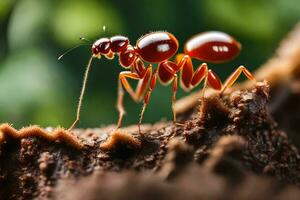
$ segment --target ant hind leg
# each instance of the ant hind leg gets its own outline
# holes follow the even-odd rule
[[[237,68],[229,77],[226,81],[220,93],[220,94],[224,93],[225,90],[233,85],[238,78],[241,74],[242,72],[249,80],[254,81],[256,81],[254,77],[250,71],[245,67],[243,66],[241,66]]]

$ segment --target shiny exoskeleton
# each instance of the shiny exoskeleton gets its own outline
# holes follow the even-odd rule
[[[126,90],[135,102],[139,102],[143,100],[144,102],[140,117],[139,128],[152,92],[156,86],[157,78],[162,84],[166,85],[173,82],[173,96],[172,101],[173,119],[176,123],[176,114],[174,111],[174,104],[176,100],[176,95],[178,87],[178,73],[181,73],[180,79],[181,87],[187,92],[204,81],[204,86],[209,85],[214,89],[222,92],[233,84],[243,72],[249,80],[255,80],[252,74],[243,66],[238,67],[229,77],[223,86],[218,76],[212,70],[208,68],[207,63],[202,63],[195,71],[192,62],[192,58],[202,61],[214,63],[222,63],[230,60],[237,56],[241,49],[240,43],[226,33],[214,31],[210,32],[206,32],[196,35],[187,41],[184,48],[184,53],[177,54],[174,61],[168,60],[175,55],[178,49],[178,42],[174,35],[170,33],[162,31],[147,34],[141,37],[137,42],[135,46],[131,45],[128,38],[123,36],[114,36],[110,38],[101,38],[94,42],[92,46],[92,54],[86,71],[83,85],[77,110],[77,118],[70,128],[71,129],[78,123],[80,115],[80,109],[87,79],[91,64],[93,58],[101,58],[102,55],[112,60],[115,54],[118,54],[120,65],[126,69],[119,74],[118,95],[117,106],[119,113],[117,128],[121,126],[122,120],[125,113],[123,105],[124,89]],[[138,80],[137,88],[133,89],[127,79],[133,79]],[[159,65],[154,71],[152,67],[153,63]],[[145,66],[144,62],[151,63]]]

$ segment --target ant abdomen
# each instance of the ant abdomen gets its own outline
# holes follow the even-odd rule
[[[241,44],[234,39],[234,38],[227,34],[223,32],[215,31],[211,31],[209,32],[205,32],[194,36],[186,42],[184,50],[185,54],[186,54],[193,58],[203,61],[215,63],[220,63],[225,62],[234,58],[240,53],[241,48]]]

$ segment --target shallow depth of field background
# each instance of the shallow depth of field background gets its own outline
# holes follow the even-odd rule
[[[0,122],[9,122],[19,127],[30,124],[39,124],[43,126],[69,126],[75,117],[75,110],[86,64],[91,53],[90,46],[83,46],[66,55],[61,61],[56,60],[58,56],[66,50],[82,42],[77,38],[84,37],[94,40],[100,37],[121,34],[129,37],[133,45],[141,35],[158,30],[166,30],[174,34],[180,42],[180,51],[182,51],[184,43],[189,37],[197,33],[209,30],[218,30],[227,32],[239,40],[243,45],[243,50],[238,58],[228,63],[209,66],[217,72],[223,80],[238,66],[242,64],[253,70],[271,56],[278,43],[300,18],[300,11],[299,0],[243,0],[187,0],[181,1],[165,0],[41,0],[0,0]],[[118,114],[115,105],[117,94],[117,83],[118,73],[122,70],[117,59],[113,61],[102,59],[94,61],[83,105],[81,127],[98,126],[116,122]],[[153,122],[163,118],[171,120],[171,87],[164,87],[158,84],[145,115],[144,122]],[[138,120],[141,104],[134,104],[127,94],[125,101],[126,114],[124,124],[135,124]],[[180,90],[178,97],[186,95]],[[106,25],[106,31],[101,30]]]

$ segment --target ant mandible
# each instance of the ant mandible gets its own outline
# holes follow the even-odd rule
[[[80,110],[88,76],[93,58],[101,58],[102,55],[109,59],[113,59],[116,53],[119,57],[119,62],[122,67],[129,70],[120,72],[118,84],[118,91],[117,108],[119,112],[119,118],[117,124],[118,129],[121,125],[125,110],[123,106],[124,88],[135,102],[139,102],[144,101],[139,120],[138,127],[140,133],[140,127],[145,111],[150,99],[151,94],[155,87],[157,79],[165,86],[173,82],[173,93],[172,102],[173,120],[176,124],[176,114],[174,110],[174,104],[176,100],[176,95],[178,87],[178,74],[179,70],[181,74],[180,78],[181,86],[186,92],[199,85],[204,79],[204,85],[203,92],[208,83],[213,89],[220,91],[221,94],[237,80],[242,72],[249,79],[255,81],[254,76],[243,66],[238,67],[229,77],[223,86],[218,76],[212,70],[208,68],[207,63],[202,63],[195,71],[192,62],[192,58],[202,61],[214,63],[222,63],[230,60],[237,56],[241,49],[240,43],[226,33],[214,31],[201,33],[191,38],[185,43],[184,54],[178,54],[173,62],[169,60],[178,51],[178,42],[174,35],[170,33],[162,31],[147,34],[141,37],[137,42],[135,46],[130,45],[128,38],[120,35],[109,38],[101,38],[95,41],[92,46],[92,55],[88,63],[84,77],[83,84],[77,109],[76,119],[69,129],[73,129],[80,120]],[[135,90],[132,88],[127,79],[132,79],[139,80]],[[153,71],[150,63],[146,68],[144,62],[151,63],[155,63],[159,66]]]

